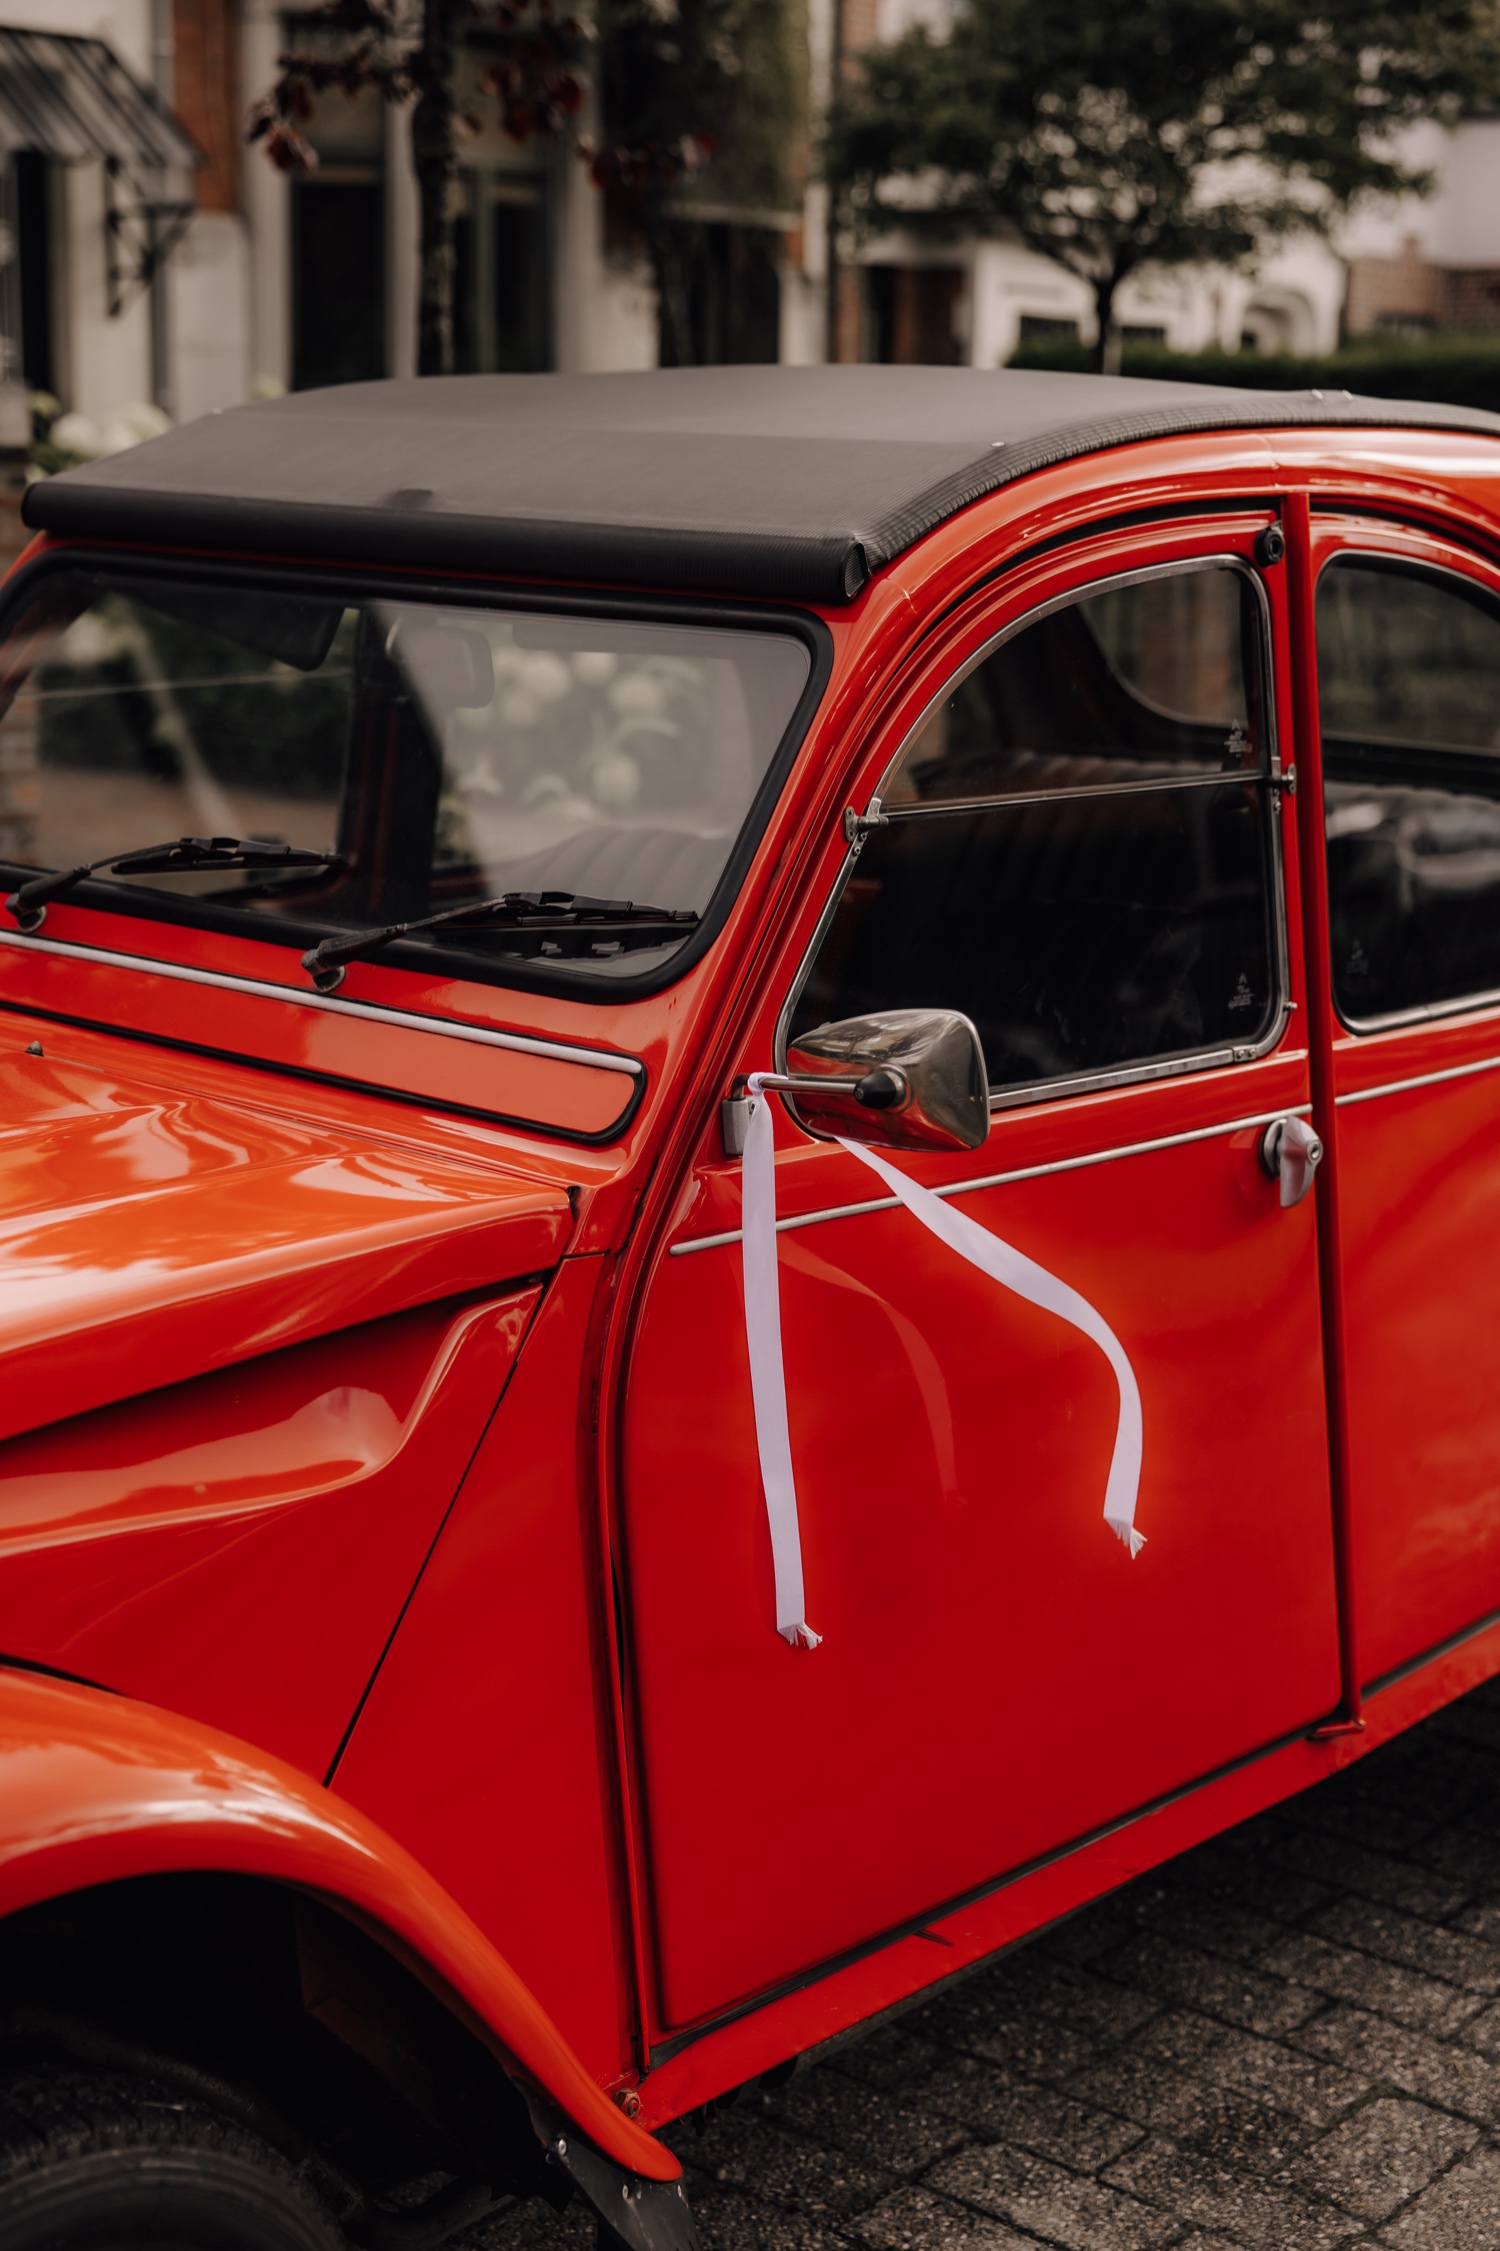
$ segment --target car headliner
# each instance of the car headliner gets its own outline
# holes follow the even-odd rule
[[[473,376],[383,381],[306,392],[198,418],[147,444],[31,485],[23,507],[27,524],[60,534],[310,558],[484,571],[840,603],[912,543],[970,502],[1041,467],[1137,440],[1201,431],[1297,425],[1400,425],[1500,435],[1500,416],[1462,407],[1359,398],[1345,392],[1282,392],[1047,372],[860,365],[804,368],[726,367],[599,375]]]

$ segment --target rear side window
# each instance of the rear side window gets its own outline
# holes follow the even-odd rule
[[[961,1010],[976,1023],[996,1091],[1169,1068],[1259,1044],[1274,1025],[1277,1006],[1263,632],[1258,589],[1235,566],[1215,564],[1107,585],[1018,627],[967,668],[927,713],[882,792],[882,823],[866,834],[794,1009],[790,1038],[823,1023],[893,1007],[935,1006]]]
[[[810,647],[793,634],[246,586],[62,572],[49,578],[0,646],[4,801],[0,808],[0,855],[18,876],[145,850],[180,837],[244,839],[332,855],[326,867],[99,871],[86,897],[97,906],[147,902],[205,920],[253,918],[258,934],[292,941],[428,917],[506,894],[549,894],[658,908],[681,920],[675,933],[649,922],[569,925],[549,908],[532,925],[461,923],[403,941],[406,965],[441,957],[459,975],[541,961],[568,974],[631,975],[670,959],[705,913],[811,673]]]
[[[1500,990],[1500,605],[1459,579],[1366,558],[1340,557],[1324,571],[1318,588],[1317,627],[1333,980],[1340,1015],[1355,1024],[1452,1005]]]

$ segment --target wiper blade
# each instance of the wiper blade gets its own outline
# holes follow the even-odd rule
[[[226,837],[201,838],[185,837],[160,845],[117,854],[32,879],[5,897],[5,905],[23,931],[34,932],[45,920],[46,904],[103,868],[118,875],[229,870],[274,870],[299,867],[343,868],[349,864],[343,855],[275,843]]]
[[[507,893],[461,906],[422,919],[399,922],[324,941],[303,955],[302,962],[320,991],[333,992],[343,982],[347,963],[408,935],[459,925],[496,926],[537,934],[539,941],[559,952],[593,951],[662,943],[664,935],[681,935],[701,920],[696,910],[664,909],[622,900],[606,900],[560,891]]]

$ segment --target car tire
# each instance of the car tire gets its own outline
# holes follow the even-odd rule
[[[255,2135],[168,2087],[131,2077],[41,2067],[8,2072],[0,2080],[0,2243],[6,2251],[348,2251],[346,2240],[323,2205],[286,2161]]]

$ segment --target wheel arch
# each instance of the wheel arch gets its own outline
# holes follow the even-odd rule
[[[405,1848],[334,1793],[251,1747],[188,1720],[88,1687],[9,1668],[0,1672],[0,1919],[133,1879],[195,1875],[258,1878],[308,1896],[356,1926],[406,1969],[478,2039],[547,2115],[567,2120],[612,2162],[648,2182],[676,2182],[682,2169],[667,2148],[625,2116],[596,2082],[530,1989],[467,1914]]]

